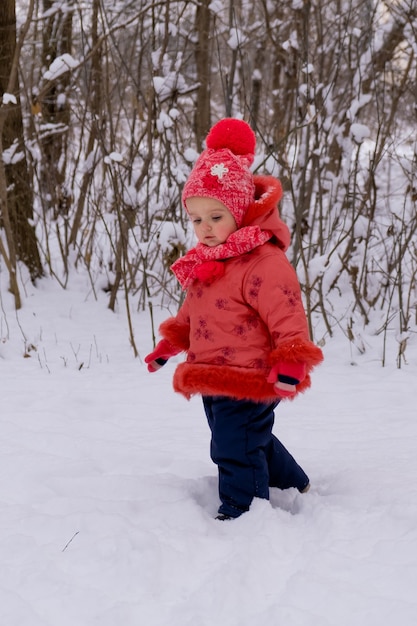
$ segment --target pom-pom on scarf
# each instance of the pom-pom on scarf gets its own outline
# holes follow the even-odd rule
[[[242,255],[267,242],[273,235],[271,231],[261,229],[258,225],[241,228],[231,234],[225,242],[216,246],[210,247],[203,244],[199,243],[184,256],[177,260],[171,267],[171,269],[180,283],[183,290],[187,289],[191,285],[194,280],[199,280],[206,284],[210,284],[223,275],[225,270],[224,265],[221,261]]]

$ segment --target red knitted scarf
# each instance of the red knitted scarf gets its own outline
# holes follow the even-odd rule
[[[199,280],[205,283],[210,283],[224,274],[224,266],[220,261],[230,258],[242,255],[267,242],[273,236],[271,232],[267,230],[262,230],[258,225],[244,227],[232,233],[224,243],[216,246],[212,247],[199,243],[184,256],[179,259],[170,267],[180,283],[183,290],[187,289],[194,280]]]

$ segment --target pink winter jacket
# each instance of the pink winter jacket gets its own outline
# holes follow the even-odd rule
[[[194,394],[226,396],[257,401],[269,401],[277,399],[273,384],[266,381],[272,366],[278,362],[306,363],[307,375],[297,386],[297,393],[310,386],[310,370],[324,359],[321,350],[310,341],[307,323],[297,276],[285,254],[289,241],[289,231],[280,219],[277,206],[282,193],[280,182],[274,178],[254,176],[258,197],[248,211],[244,225],[256,224],[274,233],[274,238],[244,255],[223,260],[225,273],[210,284],[195,280],[188,289],[185,300],[177,315],[163,322],[160,328],[160,334],[176,348],[187,353],[186,361],[177,366],[173,381],[174,390],[189,398]]]

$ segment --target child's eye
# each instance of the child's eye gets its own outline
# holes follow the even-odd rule
[[[197,224],[201,223],[201,219],[197,218],[195,219],[193,219],[192,222],[193,224]]]
[[[222,216],[213,216],[212,219],[217,222],[217,221],[221,220]]]

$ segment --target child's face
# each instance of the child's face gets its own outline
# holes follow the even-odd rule
[[[237,230],[237,226],[234,217],[223,203],[213,198],[195,197],[187,198],[187,210],[190,216],[194,229],[196,235],[200,243],[213,247],[225,242],[230,235]]]

